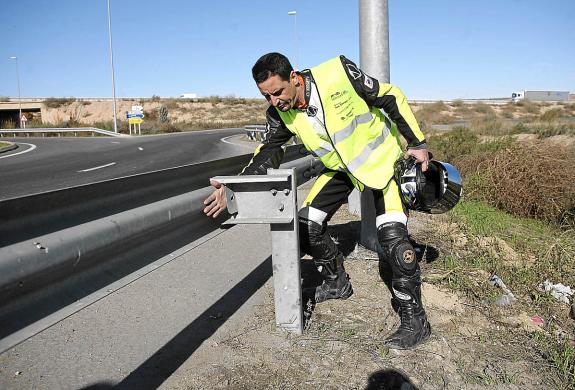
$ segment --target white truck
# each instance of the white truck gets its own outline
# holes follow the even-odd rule
[[[511,96],[513,101],[515,102],[523,100],[538,101],[569,101],[569,91],[533,91],[523,90],[525,91],[514,92]]]
[[[193,99],[197,99],[198,97],[197,93],[184,93],[180,95],[179,94],[179,98],[186,98]]]

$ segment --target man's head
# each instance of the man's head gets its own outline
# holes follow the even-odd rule
[[[286,56],[279,53],[268,53],[259,58],[252,69],[252,74],[259,90],[269,103],[281,111],[287,111],[295,107],[298,100],[298,91],[300,84],[298,77]]]

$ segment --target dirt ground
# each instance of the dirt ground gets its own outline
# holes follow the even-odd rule
[[[414,350],[398,351],[384,348],[381,341],[398,325],[399,319],[390,306],[390,295],[379,275],[378,257],[376,253],[356,245],[359,229],[358,218],[347,213],[345,205],[334,217],[330,231],[347,257],[346,268],[352,279],[354,295],[346,301],[330,301],[306,307],[308,317],[303,337],[275,330],[273,287],[268,283],[266,302],[243,327],[211,347],[223,352],[217,359],[186,375],[185,388],[192,389],[443,389],[544,389],[555,388],[554,371],[537,351],[528,334],[539,331],[527,313],[516,312],[515,307],[499,308],[488,304],[478,303],[430,283],[423,283],[423,299],[432,328],[432,338]],[[445,254],[426,244],[426,236],[449,222],[440,216],[415,215],[410,222],[411,233],[419,251],[424,280],[428,279],[431,264]],[[302,275],[312,262],[303,259]]]

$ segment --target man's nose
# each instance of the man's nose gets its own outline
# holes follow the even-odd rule
[[[279,100],[278,97],[272,96],[270,96],[270,101],[272,105],[272,106],[276,107],[278,103]]]

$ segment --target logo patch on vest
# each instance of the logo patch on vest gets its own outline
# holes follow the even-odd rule
[[[362,73],[355,65],[351,64],[346,64],[348,71],[348,72],[352,77],[355,80],[361,77],[362,75]]]
[[[318,108],[312,105],[311,105],[307,107],[306,112],[307,116],[310,117],[314,117],[317,115],[318,109]]]
[[[367,76],[364,77],[364,85],[370,89],[374,88],[373,87],[373,79]]]

